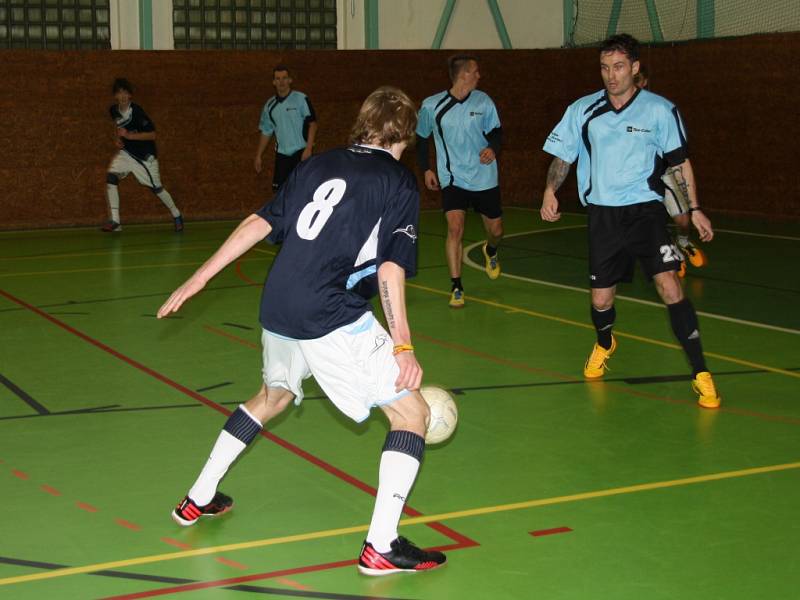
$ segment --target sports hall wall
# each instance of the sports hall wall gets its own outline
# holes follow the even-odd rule
[[[113,153],[110,84],[116,76],[128,77],[136,88],[135,98],[156,122],[162,180],[188,219],[238,218],[259,207],[269,196],[272,154],[264,155],[270,170],[256,177],[252,163],[258,139],[257,124],[263,102],[272,94],[271,67],[280,61],[292,67],[296,88],[310,95],[320,123],[316,152],[343,144],[362,99],[382,83],[403,87],[416,101],[447,87],[445,60],[452,51],[294,51],[290,52],[226,51],[64,51],[1,51],[0,109],[5,120],[0,132],[1,227],[5,229],[69,225],[95,225],[106,219],[105,171]],[[800,218],[800,170],[796,165],[800,123],[795,109],[800,87],[793,65],[800,50],[800,34],[778,34],[643,49],[642,61],[650,68],[651,89],[677,102],[686,122],[702,205],[713,212],[787,218]],[[539,205],[549,159],[539,148],[569,102],[601,87],[596,49],[566,50],[481,50],[481,87],[495,99],[504,127],[504,148],[499,160],[504,203],[535,208]],[[164,220],[162,203],[130,176],[120,184],[122,215],[126,223]],[[571,174],[560,195],[566,208],[578,208],[574,179]],[[423,190],[423,207],[437,207],[438,196]],[[412,151],[403,160],[415,169]]]

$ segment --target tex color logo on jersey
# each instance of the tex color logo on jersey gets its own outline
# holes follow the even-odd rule
[[[392,232],[393,234],[402,233],[408,236],[414,242],[416,241],[417,237],[416,231],[414,225],[407,225],[406,227],[397,229]]]

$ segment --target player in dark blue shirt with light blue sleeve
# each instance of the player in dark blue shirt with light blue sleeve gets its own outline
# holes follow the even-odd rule
[[[620,34],[607,39],[600,48],[600,67],[605,89],[581,98],[568,107],[562,119],[547,138],[543,149],[555,157],[549,168],[541,211],[543,220],[556,222],[560,217],[555,193],[568,174],[570,164],[577,160],[578,191],[581,202],[587,207],[592,318],[597,334],[597,341],[584,367],[584,376],[588,379],[603,378],[606,363],[618,346],[612,332],[616,317],[614,302],[617,282],[631,281],[635,260],[639,261],[647,276],[653,279],[659,294],[667,306],[673,331],[687,355],[693,371],[693,388],[699,396],[698,403],[705,408],[718,408],[720,400],[703,355],[696,311],[684,294],[678,274],[683,257],[667,230],[667,213],[663,206],[664,184],[661,177],[667,165],[680,171],[688,194],[692,221],[703,242],[714,238],[711,223],[698,206],[694,175],[689,159],[685,127],[677,108],[667,99],[636,87],[634,80],[639,68],[639,43],[632,35]]]
[[[464,290],[461,280],[463,253],[462,242],[467,209],[472,208],[481,215],[488,238],[482,247],[486,273],[492,279],[498,279],[500,272],[497,250],[503,235],[502,212],[498,179],[497,156],[500,150],[502,135],[501,125],[495,105],[488,95],[476,89],[480,76],[477,58],[470,55],[454,55],[448,61],[451,89],[426,98],[420,110],[417,131],[417,158],[428,190],[442,190],[442,205],[448,227],[446,253],[451,280],[451,294],[449,304],[452,308],[464,307]],[[436,151],[436,172],[429,167],[428,144],[433,135]]]
[[[263,349],[263,384],[258,394],[236,410],[227,421],[200,476],[171,515],[182,526],[192,525],[202,516],[216,516],[232,508],[232,499],[217,490],[218,483],[242,451],[257,437],[266,423],[294,401],[298,405],[303,399],[302,381],[313,375],[327,396],[343,414],[360,423],[368,417],[372,407],[379,406],[389,419],[390,429],[381,453],[378,488],[372,520],[358,560],[359,571],[370,576],[433,569],[446,563],[442,552],[423,551],[398,534],[399,519],[421,463],[430,411],[419,392],[422,370],[414,355],[405,304],[405,279],[416,274],[419,193],[413,173],[398,161],[414,134],[417,119],[414,104],[400,89],[385,87],[374,91],[364,102],[352,132],[351,147],[331,150],[304,161],[293,171],[273,201],[243,221],[220,248],[157,312],[160,318],[178,310],[184,302],[202,289],[210,278],[262,240],[283,244],[265,283],[260,312]],[[373,316],[368,298],[378,292],[389,331]]]

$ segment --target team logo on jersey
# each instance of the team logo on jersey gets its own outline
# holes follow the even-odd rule
[[[483,112],[470,111],[470,117],[478,116],[482,116],[483,114]]]
[[[417,237],[416,231],[414,225],[407,225],[406,227],[397,229],[392,232],[393,234],[402,233],[406,235],[411,238],[412,242],[416,241]]]
[[[652,130],[649,129],[639,128],[631,126],[627,126],[627,132],[640,133],[638,132],[645,133],[650,133]]]

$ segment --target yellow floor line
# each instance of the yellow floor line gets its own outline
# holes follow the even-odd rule
[[[400,524],[404,526],[449,520],[538,507],[674,487],[776,472],[800,468],[800,462],[790,463],[723,472],[673,480],[628,486],[562,496],[478,508],[403,519]],[[0,579],[0,586],[89,573],[106,570],[207,555],[338,536],[364,532],[369,529],[369,525],[355,526],[223,545],[197,549],[121,560]]]
[[[506,311],[512,311],[543,319],[594,331],[594,326],[589,324],[511,305],[483,299],[470,294],[468,301],[481,304]],[[800,372],[794,372],[783,369],[717,353],[705,351],[705,356],[756,369],[762,370],[795,378],[800,378]],[[651,338],[623,332],[615,329],[613,334],[617,337],[630,339],[649,344],[682,351],[682,347],[677,344],[665,342]],[[445,291],[414,283],[407,283],[408,287],[448,297],[450,296],[450,292]]]

